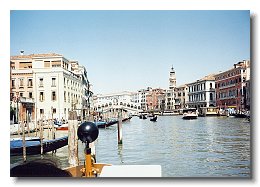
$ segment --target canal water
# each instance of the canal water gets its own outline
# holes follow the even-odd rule
[[[109,163],[115,165],[161,165],[163,177],[251,177],[250,123],[244,119],[229,117],[200,117],[195,120],[183,120],[181,116],[159,116],[157,122],[152,122],[148,119],[145,120],[134,117],[129,121],[123,123],[123,145],[117,145],[117,126],[115,125],[105,129],[99,129],[99,136],[96,142],[96,158],[98,163]],[[56,161],[61,168],[68,167],[68,150],[67,146],[60,149],[55,154],[49,153],[42,156]],[[82,163],[84,160],[84,144],[79,141],[79,158]],[[11,157],[11,165],[19,161],[21,161],[22,157]],[[66,135],[67,131],[57,131],[56,136],[59,137]],[[40,157],[38,156],[27,156],[28,161]]]

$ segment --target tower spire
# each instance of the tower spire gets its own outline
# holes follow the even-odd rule
[[[172,64],[171,71],[171,72],[175,72]]]
[[[176,88],[176,80],[175,71],[173,67],[173,65],[172,65],[170,73],[169,82],[169,89],[173,89]]]

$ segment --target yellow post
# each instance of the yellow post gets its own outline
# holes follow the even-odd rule
[[[86,147],[85,162],[85,175],[86,177],[90,177],[94,176],[92,174],[92,168],[91,153],[91,148],[87,147]]]

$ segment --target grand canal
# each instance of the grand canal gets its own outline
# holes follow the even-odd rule
[[[96,156],[97,162],[104,163],[109,163],[115,165],[131,165],[135,164],[140,165],[147,164],[152,165],[157,164],[162,166],[162,177],[251,177],[250,123],[244,119],[229,117],[200,117],[195,120],[183,120],[181,116],[159,116],[157,122],[152,122],[148,119],[144,120],[134,116],[130,121],[123,123],[123,145],[117,145],[117,126],[115,125],[105,129],[99,129],[99,136],[96,142]],[[60,149],[53,155],[50,153],[43,155],[44,158],[52,159],[56,161],[61,168],[68,167],[68,150],[67,146]],[[82,163],[84,160],[84,145],[79,141],[79,158]],[[11,157],[11,165],[22,159],[21,155],[20,157]],[[66,135],[67,131],[58,131],[56,137]],[[40,157],[38,156],[27,156],[28,161]]]

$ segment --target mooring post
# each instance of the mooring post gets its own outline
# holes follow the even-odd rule
[[[17,124],[18,129],[17,130],[18,136],[22,135],[21,134],[20,129],[21,131],[20,127],[21,129],[21,126],[19,122]]]
[[[26,136],[30,137],[30,129],[28,121],[25,121],[25,125],[27,126],[27,133],[28,135]]]
[[[22,135],[23,150],[23,161],[26,162],[26,148],[25,133],[25,122],[22,122],[22,133],[23,137]]]
[[[122,114],[121,109],[119,109],[118,114],[118,126],[117,124],[118,130],[118,144],[122,144]]]
[[[43,153],[43,121],[41,118],[40,123],[40,140],[41,150],[41,154],[40,152],[42,158]]]
[[[68,162],[70,165],[70,167],[77,166],[78,166],[79,162],[78,155],[78,143],[77,130],[78,128],[77,115],[76,111],[71,111],[69,112],[68,125],[68,144],[69,158]]]

